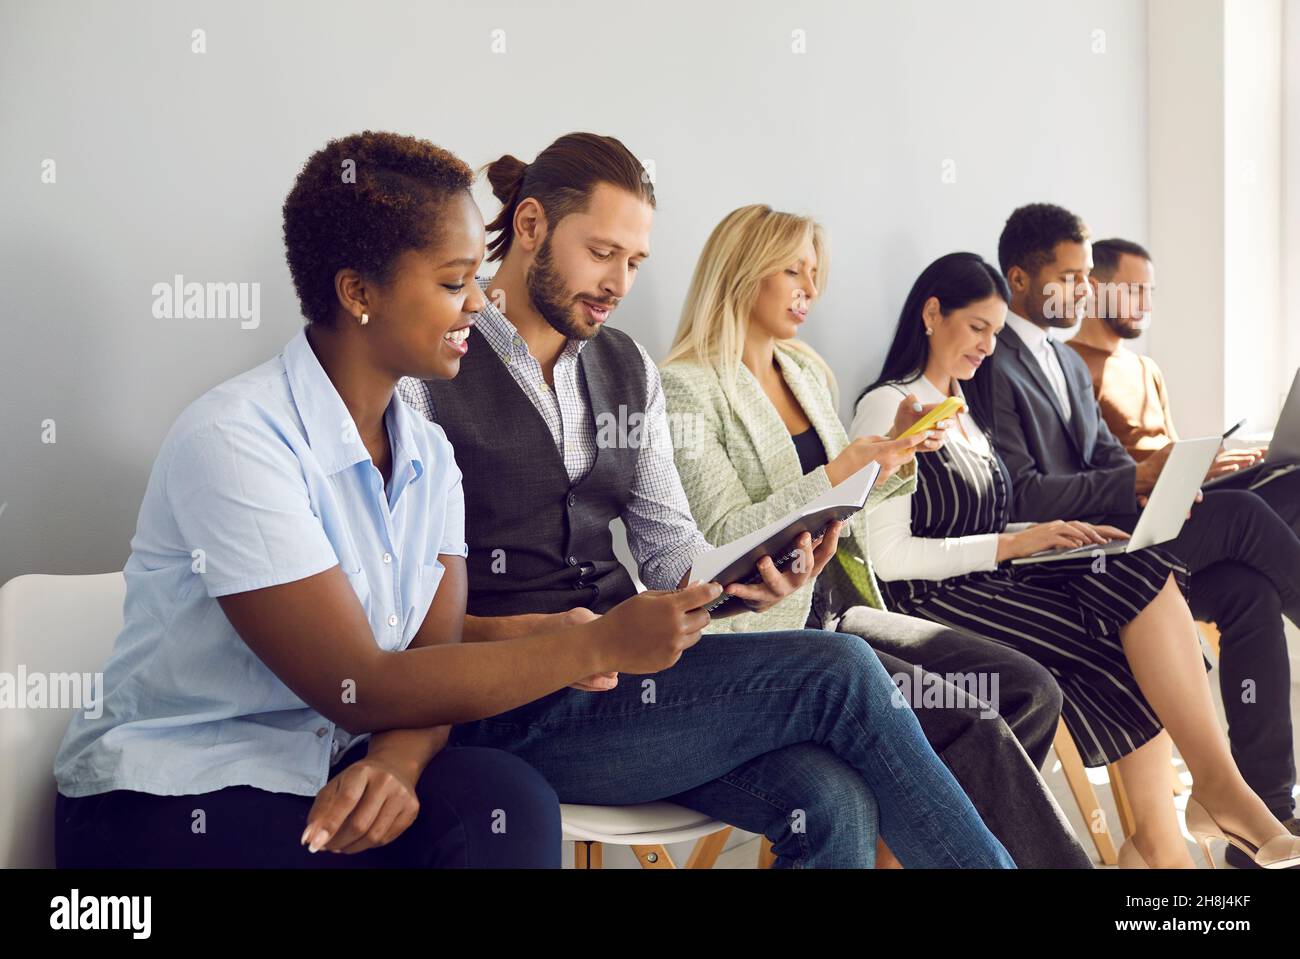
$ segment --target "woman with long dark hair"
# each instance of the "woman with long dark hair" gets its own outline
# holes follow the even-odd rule
[[[1101,544],[1126,534],[1117,529],[1064,520],[1009,528],[1010,477],[990,441],[989,407],[980,397],[963,395],[962,386],[992,351],[1007,314],[1009,294],[1001,274],[974,253],[955,253],[937,259],[922,272],[907,297],[880,377],[858,400],[852,434],[874,433],[891,422],[900,395],[912,392],[927,403],[958,396],[968,403],[942,449],[918,460],[918,489],[909,499],[886,502],[870,516],[870,555],[889,601],[897,610],[980,635],[1027,653],[1054,673],[1065,697],[1063,716],[1088,765],[1119,764],[1133,808],[1136,830],[1120,852],[1121,866],[1192,866],[1167,789],[1172,743],[1176,743],[1195,780],[1188,806],[1188,829],[1203,840],[1221,827],[1257,847],[1256,863],[1280,869],[1300,863],[1300,839],[1291,836],[1240,776],[1214,712],[1193,620],[1185,599],[1188,572],[1175,558],[1159,549],[1016,566],[1007,561],[1056,547]]]

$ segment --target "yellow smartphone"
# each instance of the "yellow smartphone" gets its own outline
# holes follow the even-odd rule
[[[902,439],[930,429],[935,423],[954,415],[965,405],[961,399],[954,397],[949,397],[929,412],[924,415],[915,423],[895,439]]]

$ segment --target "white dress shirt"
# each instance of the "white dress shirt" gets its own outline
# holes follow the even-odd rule
[[[1051,337],[1047,330],[1012,312],[1008,312],[1006,322],[1028,347],[1034,356],[1056,395],[1067,423],[1071,420],[1072,412],[1065,375]]]
[[[887,581],[912,579],[939,580],[997,568],[998,533],[943,538],[917,537],[912,534],[911,497],[899,496],[883,501],[869,516],[869,547],[872,564],[879,579]],[[923,405],[941,402],[948,397],[923,376],[909,383],[881,386],[871,391],[859,401],[850,431],[851,439],[872,435],[883,435],[892,427],[899,404],[908,393],[914,393]],[[957,423],[948,431],[947,444],[958,443],[981,455],[992,455],[989,440],[967,411],[956,416]],[[959,384],[954,384],[954,396],[965,399]],[[1030,524],[1012,524],[1006,531],[1011,532]]]

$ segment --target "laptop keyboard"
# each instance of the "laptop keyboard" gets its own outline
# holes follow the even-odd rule
[[[1036,556],[1056,555],[1089,554],[1098,549],[1110,550],[1125,547],[1129,541],[1128,537],[1109,541],[1105,544],[1087,544],[1078,547],[1054,549],[1041,551],[1031,555]]]

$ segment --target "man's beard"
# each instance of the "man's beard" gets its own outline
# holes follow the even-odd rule
[[[551,256],[549,234],[544,240],[533,263],[526,273],[526,286],[532,307],[558,332],[570,339],[586,340],[594,338],[602,328],[598,324],[594,329],[574,318],[573,309],[577,300],[569,297],[564,279],[555,268]],[[618,301],[602,297],[587,297],[593,302],[609,306],[611,311]]]
[[[1048,301],[1044,301],[1036,315],[1042,320],[1046,327],[1058,329],[1070,329],[1078,324],[1082,315],[1077,308],[1068,314],[1057,316],[1047,309]]]
[[[1145,329],[1145,324],[1137,326],[1130,322],[1107,316],[1103,318],[1103,322],[1111,332],[1123,339],[1132,340],[1141,336]]]
[[[1086,313],[1086,301],[1072,301],[1069,305],[1069,312],[1062,315],[1056,315],[1063,304],[1055,305],[1059,302],[1049,295],[1045,295],[1035,304],[1030,306],[1026,318],[1038,325],[1058,329],[1069,329],[1077,325]]]

